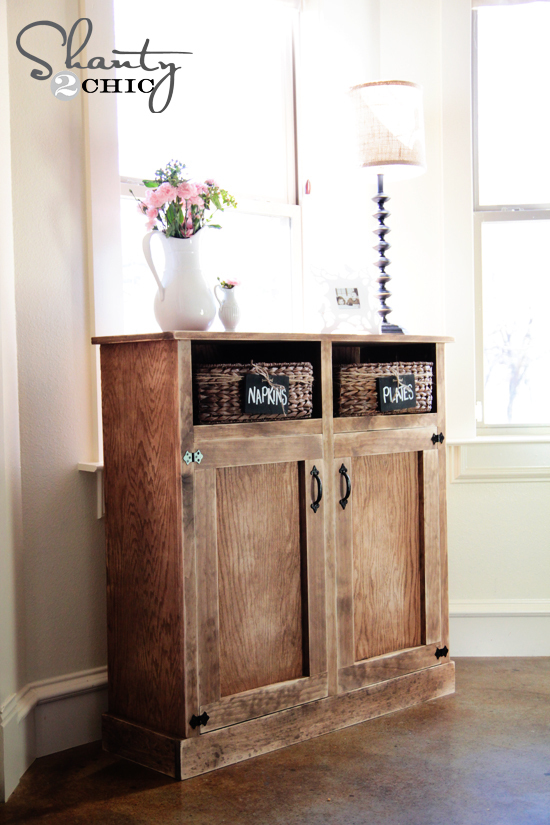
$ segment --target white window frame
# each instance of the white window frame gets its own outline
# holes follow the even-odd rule
[[[94,337],[120,335],[123,322],[123,276],[121,242],[120,197],[129,194],[130,187],[139,195],[141,181],[119,178],[116,96],[83,95],[81,99],[85,138],[88,230],[88,255],[90,328]],[[299,161],[300,135],[302,131],[299,102],[300,90],[301,41],[302,11],[318,14],[322,0],[278,0],[292,6],[297,12],[293,33],[293,47],[294,99],[287,102],[294,125],[292,138],[293,144],[294,168],[291,173],[292,183],[289,187],[289,203],[240,199],[237,211],[246,214],[287,217],[290,221],[292,313],[293,330],[303,330],[304,316],[304,280],[302,198],[304,187]],[[83,63],[87,62],[87,54],[108,56],[114,47],[114,13],[112,0],[79,0],[79,14],[92,20],[94,28],[90,43],[83,55]],[[82,464],[81,469],[95,472],[102,464],[103,451],[99,351],[96,347],[94,399],[98,461]],[[82,70],[82,79],[86,79],[87,71]]]
[[[483,419],[485,407],[484,398],[484,355],[482,249],[482,231],[484,223],[503,221],[550,220],[550,204],[481,204],[479,197],[479,157],[477,124],[478,102],[477,71],[477,9],[482,6],[513,5],[535,0],[472,0],[472,134],[473,170],[473,212],[475,291],[475,324],[476,394],[478,414],[477,431],[478,436],[523,436],[550,435],[550,424],[486,424]]]

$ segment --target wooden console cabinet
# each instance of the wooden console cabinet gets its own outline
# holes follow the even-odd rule
[[[109,710],[103,717],[104,748],[177,778],[186,778],[454,691],[454,664],[449,660],[445,496],[445,447],[433,437],[444,432],[444,345],[449,339],[431,337],[175,332],[144,336],[94,339],[101,347],[106,514]],[[312,419],[199,426],[194,418],[192,371],[201,363],[248,363],[252,361],[310,361],[314,370]],[[434,365],[434,405],[431,413],[339,418],[335,413],[334,370],[339,363],[431,360]],[[312,468],[317,468],[324,490],[318,510],[311,507],[319,492]],[[352,485],[346,507],[340,505],[347,492],[346,474]]]

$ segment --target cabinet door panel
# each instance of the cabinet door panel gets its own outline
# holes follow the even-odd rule
[[[435,651],[441,639],[441,606],[439,508],[439,471],[438,450],[432,447],[428,438],[419,442],[417,433],[405,439],[397,451],[380,452],[380,440],[374,439],[371,452],[365,448],[363,455],[349,455],[334,462],[334,472],[339,473],[343,462],[351,481],[352,492],[346,508],[336,507],[336,531],[338,576],[338,653],[339,691],[355,689],[408,671],[436,665]]]
[[[316,510],[311,507],[320,489],[312,474],[314,463],[323,478],[323,461],[306,459],[309,449],[287,461],[284,449],[274,452],[284,459],[274,463],[255,463],[243,463],[242,452],[235,448],[234,464],[228,467],[229,455],[224,453],[221,466],[213,467],[204,461],[195,468],[196,491],[195,508],[198,583],[199,671],[199,714],[206,712],[210,720],[201,733],[327,696],[327,676],[325,594],[324,499]]]
[[[410,453],[360,456],[353,461],[354,490],[353,527],[353,576],[355,660],[359,661],[393,651],[418,646],[422,643],[420,585],[420,555],[419,480],[417,453]]]
[[[217,470],[216,489],[217,520],[218,524],[220,683],[221,696],[226,696],[303,676],[301,605],[300,491],[297,463],[287,463],[224,468]]]

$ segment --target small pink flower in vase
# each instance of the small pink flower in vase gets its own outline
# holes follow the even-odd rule
[[[219,309],[218,314],[226,331],[234,331],[236,328],[240,319],[240,310],[235,297],[236,295],[235,287],[240,286],[240,281],[233,279],[229,279],[223,280],[218,277],[219,284],[215,286],[214,291],[219,304]],[[218,294],[219,289],[223,297],[222,301]]]

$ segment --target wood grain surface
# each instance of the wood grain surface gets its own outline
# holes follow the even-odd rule
[[[436,413],[422,413],[424,414],[381,415],[334,418],[334,433],[353,432],[361,432],[371,430],[389,430],[433,427],[434,434],[437,428],[438,417]]]
[[[214,441],[229,439],[259,437],[263,438],[277,436],[292,436],[304,434],[322,434],[322,421],[318,419],[293,420],[287,421],[282,420],[274,421],[251,422],[231,424],[209,425],[196,425],[194,431],[197,444],[202,445]]]
[[[177,343],[172,340],[152,343],[125,344],[101,348],[105,472],[109,703],[110,712],[175,735],[184,735],[184,679],[182,518]]]
[[[286,463],[231,467],[218,470],[216,488],[218,535],[219,630],[221,696],[225,696],[303,676],[302,641],[300,506],[298,463]]]
[[[334,501],[337,563],[337,614],[338,640],[337,663],[338,670],[354,663],[356,659],[354,636],[354,594],[353,587],[354,579],[353,550],[354,538],[353,534],[355,502],[355,483],[352,479],[352,493],[344,510],[338,502],[345,495],[346,487],[344,478],[339,471],[342,464],[346,467],[349,476],[352,472],[352,460],[350,456],[334,460],[333,469],[333,477],[335,481]]]
[[[285,437],[275,436],[266,439],[249,437],[211,441],[202,452],[204,456],[201,463],[201,469],[228,467],[234,467],[239,465],[266,464],[276,462],[289,462],[305,459],[315,459],[322,455],[322,435],[293,435],[289,434]],[[197,447],[201,446],[197,440]]]
[[[420,645],[422,641],[421,621],[420,541],[418,455],[412,452],[383,455],[369,455],[353,459],[351,475],[354,502],[353,513],[353,557],[354,579],[353,584],[355,655],[356,661],[386,653]]]
[[[388,680],[426,668],[439,666],[448,662],[448,659],[441,659],[439,663],[435,656],[438,644],[431,644],[376,657],[360,662],[339,671],[339,684],[341,692],[360,689],[369,685]]]
[[[447,529],[446,476],[446,444],[439,444],[439,481],[440,545],[441,573],[441,618],[442,626],[441,633],[443,645],[450,647],[449,636],[449,612],[448,579]],[[445,376],[445,346],[441,344],[436,344],[436,381],[438,401],[438,431],[447,435],[446,427]]]
[[[206,726],[201,730],[203,734],[215,729],[279,711],[283,709],[319,699],[327,696],[327,674],[323,673],[313,677],[307,677],[260,688],[224,698],[214,704],[201,706],[201,712],[206,711],[210,718]]]
[[[337,694],[337,667],[338,645],[337,614],[337,581],[335,518],[335,488],[334,475],[331,471],[331,458],[334,452],[333,415],[333,369],[332,360],[333,348],[330,340],[323,340],[321,347],[321,376],[323,435],[323,454],[325,458],[325,465],[329,470],[324,477],[324,495],[325,503],[322,509],[325,535],[325,575],[326,597],[326,626],[327,656],[329,680],[329,695]]]
[[[167,340],[189,340],[219,342],[258,341],[312,341],[318,341],[330,343],[348,344],[353,347],[363,343],[383,346],[391,343],[401,345],[411,344],[450,343],[454,341],[452,337],[440,336],[428,336],[381,334],[368,334],[340,333],[336,334],[292,333],[230,332],[193,331],[168,331],[157,333],[96,337],[91,338],[93,344],[109,344]]]
[[[425,627],[425,643],[429,644],[440,641],[442,637],[441,618],[441,594],[439,496],[439,450],[420,453],[421,522],[421,539],[423,550],[423,567],[424,579],[423,588]]]
[[[186,451],[194,451],[193,430],[193,404],[191,392],[192,370],[191,341],[178,341],[178,372],[180,411],[179,431],[180,441],[180,452],[181,492],[182,512],[181,521],[183,533],[182,545],[184,582],[183,591],[183,637],[185,641],[183,656],[184,665],[185,733],[186,737],[197,737],[200,731],[189,724],[192,716],[197,713],[199,704],[198,691],[198,641],[195,534],[195,503],[194,484],[195,464],[187,465],[183,460]]]
[[[326,698],[216,731],[206,732],[197,740],[186,740],[181,743],[181,778],[187,778],[318,736],[425,701],[453,693],[455,683],[454,662],[438,667],[429,668],[359,690]]]
[[[218,572],[217,521],[216,492],[216,470],[199,470],[195,477],[196,501],[196,523],[197,583],[200,596],[198,600],[199,654],[199,699],[201,707],[220,699],[219,639]]]
[[[334,454],[336,458],[347,456],[361,456],[367,454],[376,454],[399,453],[407,451],[417,451],[433,449],[437,449],[431,440],[436,431],[436,426],[428,427],[360,432],[345,432],[334,434]]]
[[[452,694],[455,688],[455,670],[453,661],[439,667],[429,668],[346,694],[332,696],[208,733],[207,729],[199,738],[178,741],[179,753],[170,759],[171,741],[159,734],[105,714],[103,718],[104,749],[181,779],[186,779],[312,738],[433,699]]]

